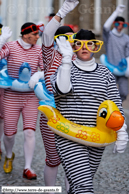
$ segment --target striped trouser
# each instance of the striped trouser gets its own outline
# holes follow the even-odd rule
[[[34,130],[35,132],[36,127],[38,111],[38,104],[39,100],[38,99],[33,92],[28,93],[22,92],[24,93],[20,92],[6,91],[5,89],[4,96],[4,134],[8,136],[11,136],[17,133],[17,126],[20,114],[20,112],[22,112],[23,122],[23,130],[30,129]]]
[[[4,116],[3,115],[3,105],[4,93],[4,89],[2,88],[0,88],[0,117],[2,120]]]
[[[55,135],[55,138],[57,150],[62,164],[69,182],[70,186],[69,194],[84,194],[93,193],[93,178],[96,171],[100,163],[101,159],[104,149],[104,147],[101,148],[89,147],[77,143],[64,138],[57,135]]]
[[[57,153],[56,146],[55,147],[55,142],[54,133],[48,128],[47,124],[47,120],[41,113],[40,122],[40,129],[43,141],[46,154],[46,165],[52,167],[58,166],[60,163],[60,159]]]

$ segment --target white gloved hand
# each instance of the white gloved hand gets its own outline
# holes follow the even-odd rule
[[[71,64],[73,53],[72,47],[71,46],[69,42],[70,41],[66,41],[66,38],[62,36],[60,36],[60,37],[56,39],[56,42],[58,47],[57,51],[58,50],[62,56],[62,63],[69,64]]]
[[[59,89],[62,93],[66,93],[70,91],[71,87],[72,87],[70,79],[71,71],[71,67],[72,65],[71,60],[72,62],[73,51],[71,46],[69,42],[70,41],[66,41],[66,38],[62,36],[62,38],[60,35],[59,39],[57,38],[56,40],[58,49],[57,49],[62,55],[62,64],[58,69],[57,77],[57,81],[56,82]],[[65,82],[65,86],[64,84]]]
[[[3,46],[11,36],[12,34],[12,32],[10,28],[8,27],[2,27],[2,35],[0,37],[0,51]]]
[[[35,85],[39,82],[39,79],[43,79],[44,77],[44,72],[43,71],[39,71],[35,73],[31,76],[31,77],[29,81],[29,83],[28,83],[30,88],[34,89]]]
[[[118,15],[124,11],[125,7],[124,5],[121,5],[117,6],[117,7],[115,11],[114,11],[104,24],[104,29],[107,31],[109,31],[111,27],[112,24]]]
[[[118,5],[116,9],[117,14],[122,13],[123,13],[125,9],[125,5],[121,5],[123,4],[119,5]]]
[[[79,1],[77,0],[65,0],[62,6],[59,10],[57,14],[56,15],[62,18],[63,18],[71,11],[78,5]]]
[[[8,27],[2,27],[2,35],[1,35],[3,39],[7,40],[6,41],[11,37],[12,33],[11,29]]]
[[[121,129],[117,131],[117,142],[116,140],[114,148],[113,153],[117,153],[115,152],[119,153],[123,153],[125,150],[127,146],[128,140],[128,134],[126,130],[127,128],[127,124],[126,126],[125,122]]]

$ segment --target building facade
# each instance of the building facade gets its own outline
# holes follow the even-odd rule
[[[20,35],[20,29],[22,25],[26,22],[33,22],[37,24],[40,20],[41,21],[45,24],[47,23],[47,17],[53,10],[52,4],[52,0],[1,0],[2,2],[0,8],[0,15],[2,19],[2,24],[5,26],[9,26],[12,30],[13,31],[12,36],[8,41],[17,39]]]

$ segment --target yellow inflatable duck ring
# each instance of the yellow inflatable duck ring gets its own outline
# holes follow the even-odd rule
[[[48,120],[47,124],[48,126],[52,131],[60,136],[87,146],[99,147],[103,147],[111,144],[116,141],[117,135],[116,131],[120,129],[123,126],[124,122],[124,118],[120,112],[120,111],[117,106],[114,102],[110,100],[105,100],[107,101],[102,102],[98,109],[97,116],[97,125],[96,127],[92,127],[80,125],[70,121],[62,116],[58,110],[50,106],[45,105],[41,106],[38,107],[38,110],[42,112],[46,117]]]

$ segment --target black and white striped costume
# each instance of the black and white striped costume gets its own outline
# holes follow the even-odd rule
[[[114,76],[111,73],[106,67],[98,63],[94,71],[85,71],[77,67],[74,61],[71,68],[71,79],[72,89],[66,94],[62,94],[59,90],[56,83],[58,69],[55,74],[51,76],[51,82],[53,89],[56,104],[57,108],[63,116],[69,120],[74,122],[78,124],[90,126],[96,126],[96,121],[97,111],[100,104],[105,100],[109,99],[115,102],[123,115],[123,110],[121,104],[122,103],[120,97],[119,92],[117,88]],[[61,161],[68,179],[70,186],[69,194],[84,194],[93,193],[93,178],[96,171],[101,160],[102,155],[105,148],[88,147],[61,137],[55,134],[56,147]]]

